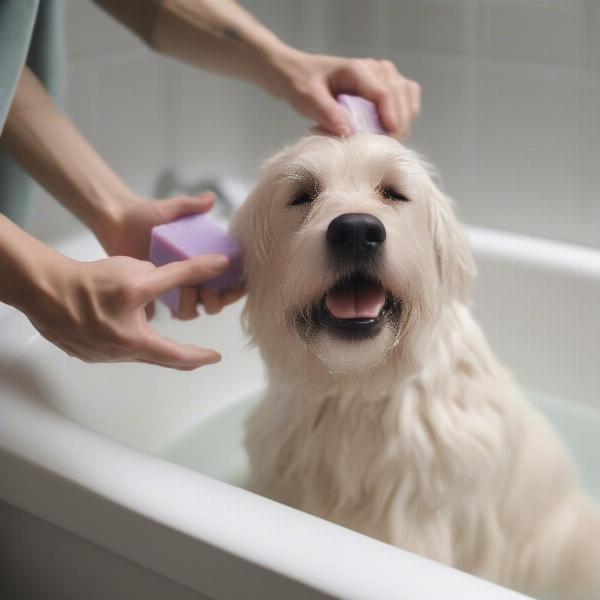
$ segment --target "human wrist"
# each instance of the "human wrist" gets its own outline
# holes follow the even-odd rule
[[[123,190],[119,192],[102,192],[97,195],[94,204],[97,207],[87,224],[93,232],[105,249],[115,238],[121,234],[125,221],[127,213],[135,206],[144,201],[129,190]]]
[[[49,297],[57,295],[55,289],[61,277],[65,276],[72,261],[28,234],[0,214],[0,300],[28,314]]]
[[[294,86],[295,75],[303,70],[303,65],[305,62],[305,53],[282,43],[261,50],[259,55],[260,69],[263,79],[260,83],[263,88],[274,97],[285,99],[289,96],[289,89]]]
[[[40,252],[24,265],[21,271],[22,281],[21,288],[24,292],[22,296],[14,306],[26,314],[32,321],[36,321],[40,314],[54,314],[56,306],[69,305],[68,292],[70,288],[69,283],[72,279],[77,262],[47,247],[45,252]]]

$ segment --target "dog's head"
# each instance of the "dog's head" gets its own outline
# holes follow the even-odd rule
[[[302,139],[295,145],[282,151],[266,164],[257,187],[233,220],[232,233],[243,243],[248,291],[245,325],[271,364],[280,361],[297,364],[300,360],[317,357],[329,371],[339,373],[369,370],[387,360],[393,354],[408,357],[435,321],[445,303],[467,300],[474,269],[473,261],[447,198],[438,190],[417,155],[387,136],[363,134],[344,139],[313,135]]]

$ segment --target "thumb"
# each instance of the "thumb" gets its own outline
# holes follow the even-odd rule
[[[162,336],[150,328],[148,328],[143,350],[138,357],[139,361],[182,370],[192,370],[204,365],[213,364],[221,360],[221,356],[217,352],[188,344],[181,344],[171,339]]]
[[[214,203],[214,197],[212,193],[208,192],[195,196],[189,196],[177,197],[158,201],[157,206],[159,215],[163,223],[170,222],[186,215],[197,213],[204,213],[211,209]]]
[[[312,107],[307,107],[307,111],[311,116],[317,120],[318,124],[329,132],[341,136],[347,136],[353,133],[349,117],[345,108],[338,104],[328,87],[324,85],[318,87],[313,93],[311,97],[312,103]]]

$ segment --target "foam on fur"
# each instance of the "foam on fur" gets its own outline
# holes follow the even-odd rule
[[[269,160],[254,192],[233,221],[232,232],[244,245],[248,296],[244,316],[247,332],[260,349],[268,369],[269,383],[265,398],[248,420],[246,441],[251,467],[250,486],[257,492],[403,548],[542,598],[600,599],[600,518],[597,510],[577,487],[574,468],[558,437],[539,414],[521,398],[509,374],[491,352],[468,307],[475,263],[448,199],[436,187],[420,157],[387,136],[355,135],[347,140],[311,135]],[[401,308],[393,318],[386,318],[381,333],[371,339],[345,340],[333,335],[314,318],[320,299],[348,269],[332,262],[324,239],[328,225],[336,216],[349,212],[370,213],[384,223],[387,235],[380,261],[370,267]],[[395,186],[411,201],[393,202],[381,195],[382,184]],[[309,190],[314,201],[298,206],[289,206],[298,190]]]

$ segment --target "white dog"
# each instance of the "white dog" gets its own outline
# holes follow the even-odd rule
[[[261,494],[422,555],[531,594],[565,600],[600,598],[600,516],[576,485],[574,469],[559,439],[532,407],[520,398],[508,372],[497,362],[467,307],[475,264],[447,198],[440,193],[417,155],[385,135],[357,135],[345,140],[313,134],[279,154],[266,165],[257,188],[235,218],[231,229],[244,245],[248,290],[245,320],[250,337],[259,346],[268,369],[269,385],[266,396],[249,420],[246,442],[251,464],[251,488]]]

